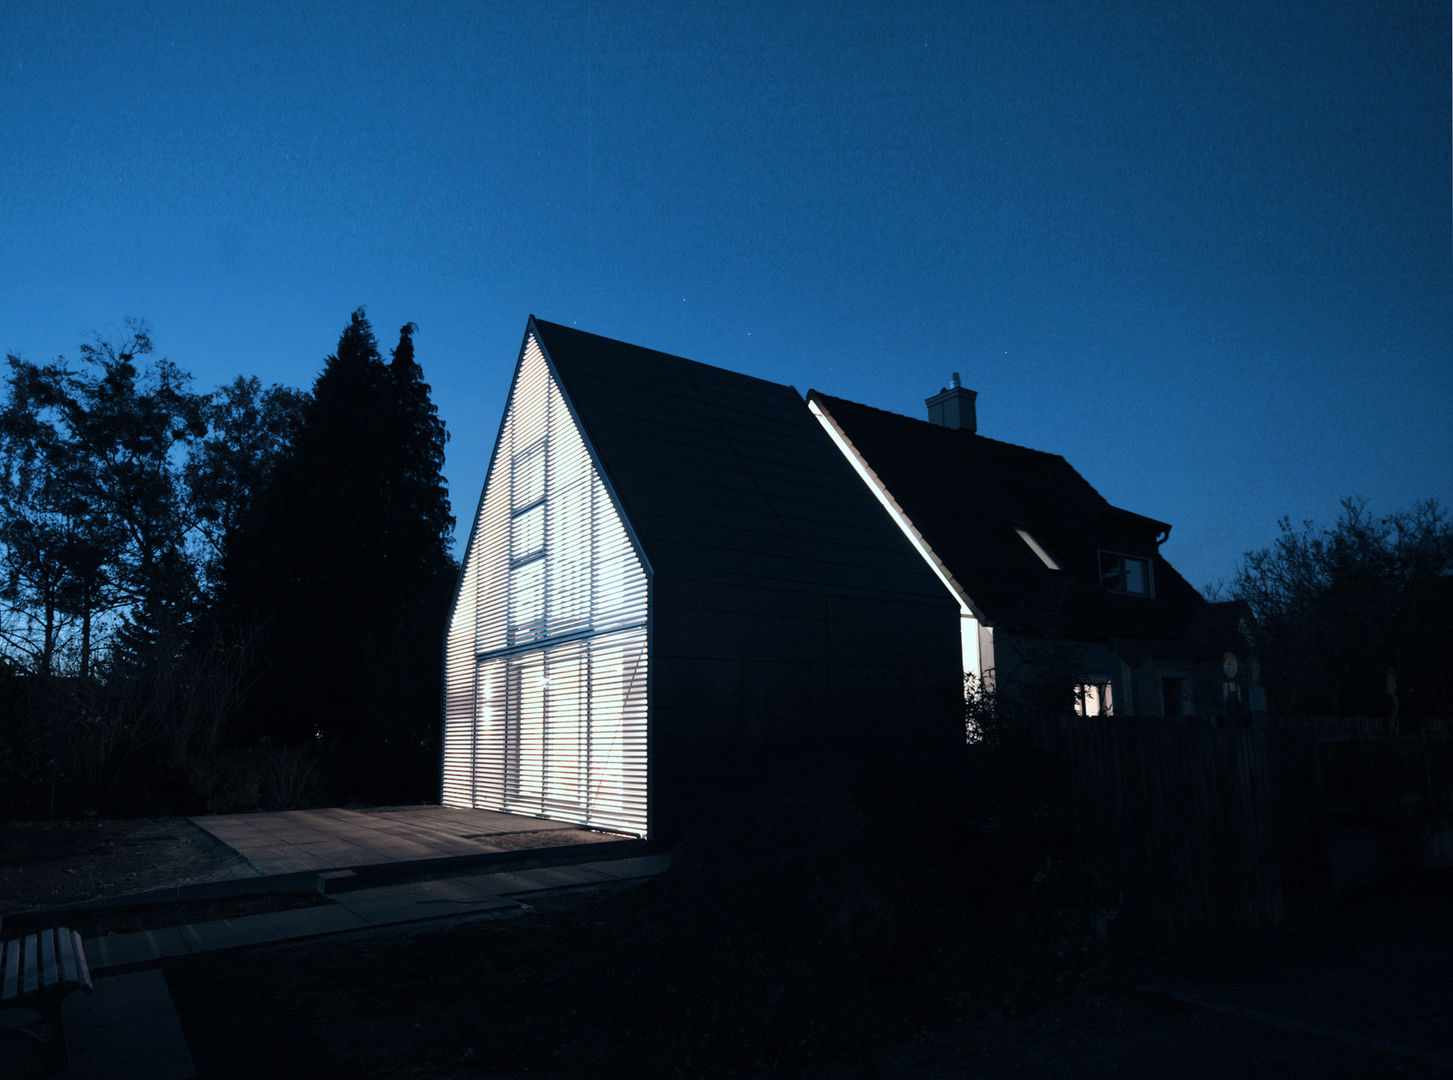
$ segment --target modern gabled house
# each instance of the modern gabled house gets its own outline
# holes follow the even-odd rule
[[[914,419],[811,391],[808,405],[959,606],[963,670],[1004,693],[1032,700],[1048,685],[1066,688],[1081,714],[1173,715],[1215,711],[1220,705],[1219,668],[1222,652],[1197,642],[1207,604],[1159,553],[1170,525],[1111,505],[1063,458],[977,434],[976,394],[955,383],[927,400],[929,420]]]
[[[950,745],[962,739],[959,606],[876,501],[792,388],[530,318],[466,553],[446,636],[442,801],[654,836],[676,832],[705,808],[704,793],[773,757]]]

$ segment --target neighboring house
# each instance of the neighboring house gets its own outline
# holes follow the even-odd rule
[[[530,318],[466,554],[446,638],[442,801],[655,836],[676,832],[699,813],[713,786],[740,781],[764,760],[820,751],[947,746],[962,738],[957,606],[790,388]]]
[[[1168,715],[1221,712],[1221,644],[1203,645],[1206,602],[1159,553],[1170,525],[1112,506],[1061,457],[977,435],[975,393],[958,385],[927,399],[930,420],[916,420],[811,391],[809,407],[960,606],[963,670],[1007,696],[1053,709],[1057,694],[1073,693],[1075,709],[1083,715],[1109,714]]]

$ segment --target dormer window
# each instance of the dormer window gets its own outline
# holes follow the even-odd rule
[[[1153,586],[1150,563],[1148,559],[1111,552],[1101,551],[1099,555],[1100,579],[1103,588],[1114,593],[1143,596],[1153,596]]]
[[[1024,528],[1016,527],[1014,531],[1047,568],[1058,571],[1062,568],[1057,562],[1035,538],[1035,537]]]

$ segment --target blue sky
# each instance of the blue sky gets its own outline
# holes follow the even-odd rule
[[[1113,503],[1175,524],[1166,555],[1198,587],[1231,576],[1240,553],[1273,540],[1278,516],[1331,522],[1345,494],[1388,512],[1432,496],[1453,507],[1453,221],[1450,217],[1450,29],[1447,3],[879,3],[639,3],[86,3],[14,0],[0,8],[0,350],[44,361],[144,317],[161,351],[210,388],[240,374],[309,387],[355,306],[364,304],[385,347],[405,320],[418,322],[417,351],[452,436],[446,469],[462,541],[481,486],[527,314],[914,416],[954,370],[978,392],[981,433],[1064,455]]]

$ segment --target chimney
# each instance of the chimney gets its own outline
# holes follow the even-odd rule
[[[959,373],[955,372],[951,374],[951,385],[926,400],[929,421],[935,424],[972,433],[976,433],[976,411],[975,404],[977,392],[961,387]]]

